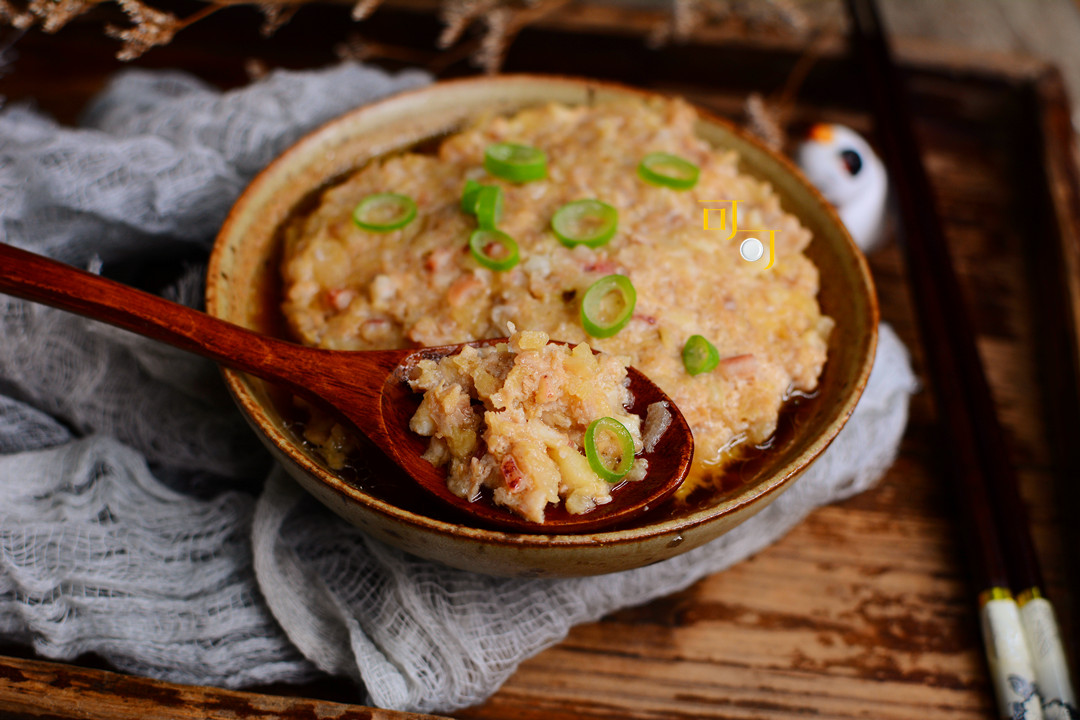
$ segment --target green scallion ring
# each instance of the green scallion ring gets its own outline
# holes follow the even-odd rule
[[[646,155],[638,166],[638,173],[641,178],[652,184],[667,187],[678,190],[686,190],[692,188],[697,183],[700,171],[699,167],[684,159],[669,153],[657,152]]]
[[[503,193],[502,188],[496,185],[482,185],[477,191],[475,195],[474,211],[477,219],[478,226],[482,229],[495,229],[498,222],[502,218],[503,208]]]
[[[580,310],[580,315],[583,327],[591,337],[604,338],[612,336],[619,332],[630,320],[636,303],[636,291],[628,277],[618,274],[613,274],[602,278],[589,287],[583,297]]]
[[[632,436],[622,423],[611,417],[601,417],[591,422],[587,428],[584,437],[584,447],[587,459],[592,470],[601,478],[610,483],[615,483],[623,479],[633,467],[634,461],[634,444]],[[613,436],[618,444],[620,451],[619,461],[614,468],[609,467],[604,461],[596,445],[596,432],[606,432]]]
[[[689,374],[695,375],[711,371],[719,364],[719,354],[714,345],[701,335],[693,335],[687,341],[682,351],[682,358],[685,368]]]
[[[584,199],[568,203],[561,207],[552,217],[551,228],[560,241],[567,247],[583,244],[592,247],[599,247],[609,242],[616,232],[618,223],[618,211],[610,205],[595,199]]]
[[[526,182],[545,178],[547,170],[547,156],[542,150],[529,146],[511,143],[496,143],[485,148],[484,168],[493,175],[514,182]]]
[[[410,197],[395,193],[376,193],[366,197],[357,205],[352,214],[353,222],[362,229],[373,232],[388,232],[402,228],[414,219],[417,214],[417,207],[415,203]]]
[[[476,197],[478,192],[484,185],[475,180],[467,179],[463,188],[460,205],[462,210],[469,214],[473,214],[475,210]]]
[[[484,267],[497,271],[505,271],[514,267],[520,260],[518,245],[512,237],[501,231],[494,229],[478,229],[471,234],[469,240],[469,248],[474,258]]]

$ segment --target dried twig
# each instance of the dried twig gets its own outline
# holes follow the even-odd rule
[[[362,61],[377,58],[399,61],[424,67],[436,74],[467,58],[487,72],[496,72],[501,65],[507,49],[521,30],[541,17],[566,4],[570,0],[524,0],[513,5],[508,4],[498,5],[499,0],[449,0],[444,7],[444,21],[449,22],[439,43],[440,48],[447,44],[446,49],[428,52],[411,47],[381,42],[357,33],[352,34],[346,42],[338,44],[334,49],[337,58]],[[476,20],[483,22],[484,28],[478,35],[461,41],[460,36]]]
[[[290,20],[304,0],[208,0],[205,8],[183,19],[150,4],[154,0],[0,0],[0,23],[24,29],[38,24],[45,32],[55,32],[96,5],[111,2],[119,5],[132,23],[127,27],[106,25],[105,32],[123,43],[116,57],[132,61],[153,47],[169,43],[178,32],[219,9],[237,4],[255,4],[263,14],[262,35],[269,36]],[[467,56],[489,73],[499,69],[512,42],[524,27],[565,4],[569,0],[441,0],[440,11],[443,29],[437,41],[438,52],[431,54],[418,53],[430,69],[446,68]],[[687,40],[700,27],[713,23],[737,22],[781,27],[794,32],[803,32],[809,23],[794,0],[672,0],[672,12],[669,20],[652,31],[646,41],[652,46]],[[417,51],[364,40],[354,39],[335,48],[339,56],[366,59],[380,57],[417,60]],[[383,0],[355,0],[351,16],[359,22],[377,10]],[[467,39],[466,33],[475,27],[481,28]]]
[[[120,5],[133,23],[130,28],[121,28],[110,24],[105,28],[105,33],[124,42],[117,56],[120,60],[132,60],[142,55],[153,46],[168,44],[181,27],[181,22],[176,16],[145,5],[139,0],[119,0]]]
[[[172,40],[176,33],[215,12],[225,6],[212,4],[182,20],[172,14],[149,6],[138,0],[116,0],[134,24],[128,28],[120,28],[110,24],[105,27],[106,34],[123,41],[123,46],[117,55],[118,59],[128,61],[139,57],[152,47],[167,44]]]
[[[35,21],[34,13],[18,8],[8,0],[0,0],[0,20],[6,21],[13,27],[17,29],[24,30],[32,26]]]
[[[532,0],[526,7],[514,9],[502,8],[506,12],[497,14],[494,10],[486,16],[487,31],[473,60],[488,73],[495,73],[500,67],[506,51],[519,32],[527,26],[567,4],[570,0]]]
[[[484,20],[487,28],[477,52],[473,57],[474,63],[489,73],[495,72],[501,65],[509,44],[512,40],[509,28],[513,15],[513,11],[506,7],[500,7],[485,13]]]
[[[49,33],[55,33],[73,19],[81,15],[94,6],[93,0],[31,0],[27,10],[39,19],[43,30]]]
[[[270,2],[263,2],[258,6],[263,15],[264,19],[263,24],[260,29],[260,34],[264,37],[270,37],[293,17],[299,8],[299,4],[285,4]]]
[[[695,28],[702,24],[705,13],[704,0],[675,0],[671,21],[671,37],[678,41],[686,41]],[[721,3],[716,3],[717,11],[722,7]]]
[[[820,57],[829,38],[826,33],[818,31],[790,72],[784,84],[767,99],[758,93],[753,93],[747,98],[745,107],[748,129],[773,149],[781,149],[786,139],[786,127],[793,109],[797,94],[813,66]]]
[[[441,6],[440,15],[444,26],[436,44],[441,48],[447,48],[456,43],[473,21],[496,6],[499,0],[448,0]]]
[[[786,135],[782,126],[782,121],[775,109],[768,106],[760,93],[754,92],[747,97],[745,106],[747,118],[747,129],[773,150],[780,150],[783,146]]]
[[[740,25],[786,31],[798,35],[804,34],[810,27],[810,21],[800,7],[790,0],[673,0],[670,18],[653,29],[647,39],[650,46],[657,47],[672,41],[685,42],[699,29],[712,26]]]
[[[809,21],[804,12],[790,0],[769,0],[765,2],[758,0],[734,0],[728,14],[738,15],[746,24],[751,26],[781,28],[797,34],[802,34],[806,32],[810,25]]]
[[[436,71],[441,57],[448,55],[452,51],[422,50],[411,47],[379,42],[365,37],[358,33],[352,33],[345,42],[337,44],[334,48],[335,55],[341,60],[365,61],[374,58],[387,59],[423,67]],[[463,59],[460,55],[454,61]]]
[[[359,0],[353,7],[351,14],[353,21],[359,21],[365,19],[381,4],[382,0]]]
[[[267,76],[270,72],[269,66],[259,58],[246,58],[244,64],[245,73],[250,81],[258,81]]]

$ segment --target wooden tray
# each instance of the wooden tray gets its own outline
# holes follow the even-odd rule
[[[934,454],[936,427],[932,397],[916,395],[901,454],[878,488],[841,504],[820,509],[780,542],[727,572],[707,578],[685,592],[575,628],[563,642],[527,661],[487,703],[455,714],[459,718],[745,718],[823,716],[834,718],[993,717],[993,701],[948,491]],[[1050,596],[1056,600],[1068,646],[1078,648],[1077,625],[1077,485],[1080,282],[1080,190],[1069,108],[1058,70],[1033,59],[980,55],[900,41],[896,49],[911,79],[921,138],[953,252],[967,289],[993,391],[1019,472]],[[641,40],[653,15],[602,8],[567,11],[523,32],[508,56],[507,70],[585,74],[680,92],[703,105],[740,120],[746,92],[778,90],[800,56],[799,46],[775,38],[707,37],[659,51],[648,51]],[[69,665],[36,659],[12,648],[0,661],[0,716],[7,718],[418,718],[351,704],[362,696],[347,682],[330,678],[310,686],[266,688],[247,693],[175,685],[114,674],[92,658]],[[224,87],[242,83],[253,56],[261,67],[318,65],[332,60],[331,46],[351,30],[341,7],[306,8],[272,41],[261,40],[224,13],[192,28],[139,64],[186,68]],[[0,83],[0,95],[35,98],[45,108],[68,120],[116,67],[112,42],[78,26],[55,38],[31,33],[19,44],[23,57]],[[858,70],[845,61],[841,37],[829,40],[800,93],[793,120],[837,120],[870,131]],[[892,324],[922,364],[900,253],[891,245],[871,256],[884,320]],[[380,9],[364,30],[423,52],[432,47],[438,24],[424,6]],[[445,69],[445,75],[470,71],[460,62]]]

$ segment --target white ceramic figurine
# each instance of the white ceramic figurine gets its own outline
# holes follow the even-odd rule
[[[873,249],[883,240],[888,190],[888,179],[884,166],[865,139],[849,128],[840,125],[823,123],[812,126],[806,139],[796,148],[795,159],[807,177],[837,209],[839,215],[858,246],[866,253]]]

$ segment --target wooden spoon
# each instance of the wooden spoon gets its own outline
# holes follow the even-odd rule
[[[583,515],[569,515],[561,505],[547,511],[544,523],[530,522],[486,500],[471,502],[448,491],[444,472],[420,457],[429,440],[412,432],[407,425],[420,400],[406,382],[410,369],[422,358],[436,359],[459,352],[462,345],[409,349],[350,352],[312,348],[266,336],[159,297],[0,242],[0,292],[96,319],[205,357],[232,368],[263,378],[330,410],[356,428],[416,482],[443,501],[491,525],[522,532],[541,533],[586,532],[624,520],[661,504],[685,479],[693,454],[693,438],[686,420],[666,395],[642,373],[629,367],[630,389],[635,401],[631,411],[644,416],[648,404],[666,400],[673,420],[652,453],[646,455],[650,467],[646,479],[613,489],[613,501]],[[505,342],[503,338],[469,343],[475,345]]]

